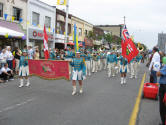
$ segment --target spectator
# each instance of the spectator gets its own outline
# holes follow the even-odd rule
[[[7,58],[6,51],[7,50],[3,49],[1,54],[0,55],[0,65],[1,63],[0,67],[3,67],[6,62],[7,62]]]
[[[21,54],[19,49],[20,48],[16,47],[15,54],[16,67],[15,69],[17,75],[19,72],[19,62]]]
[[[1,68],[0,72],[0,76],[4,81],[13,80],[14,80],[13,77],[13,71],[9,68],[7,62],[4,66],[4,67]]]
[[[11,47],[9,46],[8,45],[6,53],[7,55],[7,62],[10,69],[13,69],[13,59],[14,57],[11,51]]]
[[[166,119],[166,101],[165,103],[166,100],[164,100],[164,96],[166,96],[166,57],[163,57],[163,62],[162,60],[163,66],[159,72],[157,72],[157,76],[160,76],[159,84],[160,84],[159,93],[159,97],[160,99],[159,98],[160,104],[160,115],[162,123],[161,125],[165,125]]]
[[[153,55],[152,59],[150,63],[149,70],[151,71],[151,75],[153,78],[153,83],[157,83],[157,75],[156,74],[158,70],[159,72],[160,68],[160,56],[159,51],[157,47],[154,47],[153,50]]]
[[[37,47],[34,54],[34,58],[35,60],[39,60],[39,57],[40,55],[38,47]]]
[[[28,46],[28,57],[29,59],[33,59],[34,55],[34,50],[33,52],[32,46]]]
[[[2,47],[0,45],[0,55],[2,52]]]

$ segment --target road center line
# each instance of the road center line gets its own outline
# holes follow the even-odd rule
[[[17,108],[26,104],[33,101],[35,98],[30,98],[32,99],[29,99],[23,102],[10,106],[5,108],[1,110],[0,109],[0,113],[4,112],[15,109],[16,108]]]
[[[139,90],[138,96],[137,96],[135,105],[133,109],[133,111],[131,115],[130,120],[128,125],[135,125],[136,123],[139,110],[140,106],[141,99],[142,93],[143,88],[146,76],[146,73],[144,73],[141,83]]]

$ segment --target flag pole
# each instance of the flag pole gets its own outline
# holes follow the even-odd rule
[[[65,29],[65,42],[64,40],[65,44],[65,50],[67,48],[67,44],[68,36],[68,21],[69,7],[69,0],[67,0],[66,7],[66,16]]]
[[[28,14],[29,16],[29,6],[30,0],[28,0],[27,5],[27,19],[26,24],[27,28],[26,26],[27,30],[26,33],[27,31],[26,35],[27,33],[26,38],[26,44],[28,47],[29,43],[29,25],[28,27],[29,23],[28,25],[29,18]]]

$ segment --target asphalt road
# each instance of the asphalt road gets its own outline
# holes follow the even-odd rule
[[[138,79],[127,79],[127,85],[123,87],[120,84],[120,75],[114,78],[107,78],[106,71],[102,71],[95,74],[91,77],[84,81],[84,91],[83,95],[71,96],[72,89],[71,80],[70,82],[63,80],[49,81],[34,77],[31,78],[31,86],[29,87],[18,88],[19,81],[17,80],[4,84],[0,84],[0,125],[128,125],[129,121],[135,102],[143,75],[146,70],[145,66],[141,65],[139,69],[139,74]]]

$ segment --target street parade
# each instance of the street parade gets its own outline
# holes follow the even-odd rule
[[[122,18],[120,22],[115,19],[108,21],[102,20],[102,16],[98,12],[97,8],[93,9],[97,13],[96,23],[93,24],[86,20],[91,17],[80,15],[81,11],[74,10],[75,5],[80,4],[80,10],[83,10],[81,3],[88,10],[87,2],[93,8],[91,2],[85,1],[56,0],[56,2],[51,0],[7,0],[2,0],[0,3],[0,96],[0,125],[166,125],[166,33],[158,33],[158,44],[152,34],[148,39],[152,43],[148,43],[144,38],[147,32],[141,29],[134,29],[136,26],[134,22],[132,25],[132,19],[129,15]],[[107,3],[122,6],[127,4],[118,0],[116,4],[116,2],[104,0],[102,4],[108,7]],[[134,0],[133,5],[137,4],[141,5],[138,0]],[[111,21],[119,25],[112,25]],[[106,10],[99,10],[103,12],[106,14]],[[140,1],[147,6],[146,2]],[[151,0],[150,3],[157,4]],[[69,9],[69,4],[71,8],[71,12]],[[102,26],[100,22],[103,22]],[[132,26],[134,23],[134,28]]]

